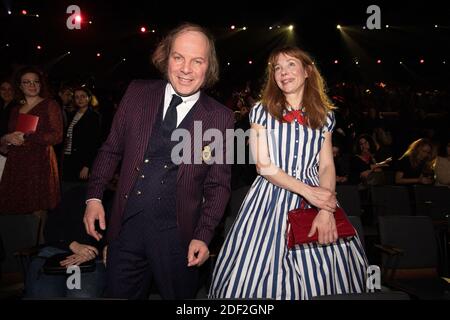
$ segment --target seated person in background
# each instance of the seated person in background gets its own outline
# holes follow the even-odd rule
[[[376,144],[376,151],[374,155],[376,159],[386,159],[391,158],[393,154],[392,145],[393,141],[391,132],[387,129],[383,128],[376,128],[373,135],[372,136]]]
[[[232,190],[251,185],[255,179],[257,174],[255,165],[251,163],[250,158],[249,138],[247,136],[244,141],[235,137],[234,142],[234,163],[232,166],[232,171],[231,186]],[[239,116],[237,121],[235,122],[234,129],[237,130],[241,129],[243,131],[237,131],[243,134],[250,129],[249,110],[249,106],[245,104],[244,98],[239,97],[236,103],[236,106],[239,111]]]
[[[383,180],[382,169],[388,166],[392,159],[390,158],[378,163],[377,162],[374,156],[376,149],[375,143],[372,137],[366,134],[362,134],[356,139],[357,143],[355,147],[356,151],[350,162],[350,169],[349,180],[351,184],[383,184]]]
[[[32,260],[29,267],[25,284],[25,298],[83,298],[81,299],[102,297],[105,281],[105,267],[103,261],[99,258],[102,251],[102,246],[94,242],[93,238],[89,237],[86,233],[83,223],[84,205],[81,205],[85,196],[85,188],[81,186],[70,190],[71,195],[63,195],[63,202],[54,210],[49,215],[45,230],[45,234],[46,244]],[[60,262],[61,266],[66,267],[73,265],[79,265],[88,261],[94,260],[95,264],[95,271],[81,272],[80,289],[69,289],[66,284],[68,276],[74,273],[49,274],[45,274],[44,267],[47,259],[57,254],[68,253],[68,257]],[[103,251],[103,259],[106,255],[106,248]]]
[[[446,186],[450,187],[450,140],[447,136],[447,139],[441,143],[439,148],[438,155],[434,163],[435,180],[436,180],[435,184],[441,186]]]
[[[433,184],[433,172],[431,167],[432,153],[432,144],[428,139],[422,138],[410,144],[406,152],[399,159],[396,166],[395,179],[395,183],[403,185],[422,184]]]
[[[333,153],[333,158],[335,166],[336,176],[336,183],[339,184],[344,184],[348,183],[349,173],[349,159],[348,155],[344,154],[342,154],[342,149],[340,144],[335,141],[333,141],[332,151]]]
[[[14,84],[8,80],[3,80],[5,81],[0,81],[0,137],[8,133],[8,126],[10,114],[13,107],[17,105],[17,103],[15,100],[15,93]]]

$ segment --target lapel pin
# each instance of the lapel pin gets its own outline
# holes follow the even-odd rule
[[[211,158],[211,148],[208,144],[207,146],[204,146],[202,153],[202,158],[204,162],[208,162]]]

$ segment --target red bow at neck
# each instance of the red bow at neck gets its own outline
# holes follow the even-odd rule
[[[284,121],[291,122],[295,119],[297,119],[298,123],[303,125],[304,123],[304,118],[303,114],[301,110],[294,110],[287,112],[283,117]]]

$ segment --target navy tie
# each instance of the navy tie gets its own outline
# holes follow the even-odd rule
[[[177,111],[176,107],[180,104],[182,103],[182,98],[179,96],[173,93],[172,98],[163,121],[162,124],[162,132],[163,136],[168,137],[170,137],[173,130],[176,128],[177,124]]]

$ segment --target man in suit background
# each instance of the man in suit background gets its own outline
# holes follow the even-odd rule
[[[193,137],[194,121],[200,121],[203,130],[218,129],[223,135],[224,147],[226,138],[225,129],[232,129],[234,124],[232,112],[200,90],[214,84],[218,79],[218,65],[213,39],[201,26],[186,23],[171,31],[159,44],[152,56],[153,63],[165,76],[168,81],[132,81],[122,100],[107,140],[100,149],[92,170],[87,195],[87,203],[84,221],[88,234],[99,240],[102,236],[95,228],[95,221],[99,221],[100,229],[106,230],[105,214],[101,201],[105,187],[114,174],[117,166],[121,162],[120,176],[107,233],[108,250],[107,259],[107,297],[139,299],[146,299],[152,278],[155,282],[163,299],[179,299],[194,298],[198,285],[198,267],[209,258],[208,245],[223,214],[230,195],[230,165],[218,163],[209,164],[193,159],[198,141],[191,140],[191,162],[177,165],[171,160],[171,151],[177,142],[171,140],[171,134],[177,129],[186,129]],[[208,142],[201,141],[202,150],[208,150]],[[222,152],[225,160],[225,150],[215,151]]]

